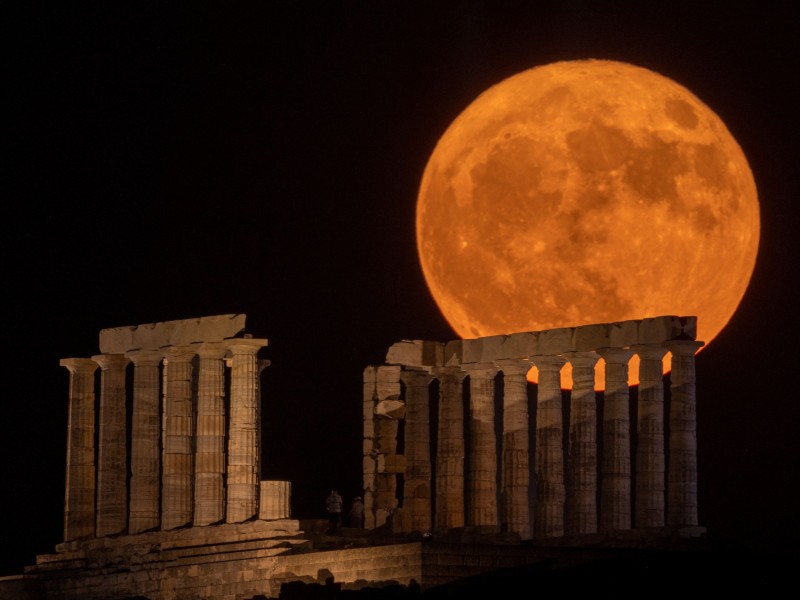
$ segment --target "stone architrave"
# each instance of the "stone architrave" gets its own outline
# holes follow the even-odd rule
[[[597,532],[597,440],[596,436],[597,426],[596,398],[594,388],[594,368],[600,357],[593,350],[584,352],[570,352],[565,355],[572,366],[573,385],[570,397],[570,410],[568,464],[566,531],[567,535],[577,535]]]
[[[64,522],[64,541],[93,537],[95,533],[95,394],[94,375],[98,365],[94,360],[83,358],[70,358],[60,360],[60,365],[68,369],[70,376],[68,410],[67,453]]]
[[[503,420],[501,468],[501,528],[505,531],[518,534],[522,540],[531,538],[529,442],[529,422],[527,373],[533,366],[528,360],[500,359],[496,363],[503,373]]]
[[[193,463],[194,453],[193,434],[194,430],[193,413],[193,392],[192,388],[194,349],[190,346],[174,346],[165,351],[167,358],[165,399],[163,408],[164,418],[162,477],[162,506],[161,529],[170,530],[185,526],[192,522],[193,497]]]
[[[667,478],[667,524],[672,527],[691,526],[698,526],[696,404],[695,354],[705,343],[698,341],[676,340],[667,342],[665,346],[672,355],[671,385],[670,389],[671,395],[669,418],[669,464]]]
[[[605,385],[603,409],[603,455],[601,468],[600,531],[629,530],[632,522],[631,511],[631,466],[629,362],[634,353],[633,350],[620,348],[603,348],[596,351],[605,361]]]
[[[101,367],[101,389],[99,413],[96,525],[96,536],[101,537],[123,533],[127,526],[127,460],[125,371],[129,361],[123,354],[103,354],[91,357]]]
[[[161,416],[160,411],[161,377],[160,368],[162,353],[156,350],[129,351],[125,356],[134,364],[132,421],[131,426],[131,470],[128,533],[135,534],[154,529],[159,526],[160,514],[159,501],[160,497],[161,447]]]
[[[462,365],[470,378],[469,427],[470,450],[469,470],[467,475],[466,514],[466,526],[499,528],[497,500],[497,458],[494,401],[496,366],[490,363],[473,363]]]
[[[405,394],[406,403],[404,441],[406,463],[403,504],[408,522],[411,531],[429,532],[431,528],[432,513],[431,498],[430,420],[429,411],[430,406],[429,385],[434,378],[428,373],[420,370],[402,370],[401,378],[406,387]]]
[[[663,527],[665,523],[665,470],[663,358],[667,351],[662,345],[636,345],[631,348],[640,356],[639,386],[637,428],[636,472],[634,523],[636,528]]]
[[[258,463],[259,455],[257,425],[258,389],[258,378],[260,370],[256,353],[267,344],[267,339],[237,338],[225,341],[232,356],[227,477],[227,499],[226,522],[231,523],[245,522],[258,514]]]
[[[467,374],[458,367],[442,367],[434,369],[434,373],[439,380],[438,437],[436,464],[436,503],[435,528],[446,529],[463,527],[465,523],[464,488],[464,463],[465,453],[463,381]]]
[[[220,522],[225,519],[225,501],[224,486],[225,464],[225,436],[226,432],[224,360],[227,349],[225,344],[218,342],[199,343],[195,347],[199,358],[194,469],[194,503],[193,524],[198,527]]]
[[[561,370],[566,362],[565,357],[554,355],[531,356],[531,362],[539,369],[539,375],[536,420],[536,502],[534,512],[534,536],[559,537],[564,535],[565,495],[563,456],[563,424],[561,382]]]

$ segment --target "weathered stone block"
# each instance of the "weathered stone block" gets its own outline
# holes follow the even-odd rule
[[[104,329],[100,331],[99,344],[101,353],[119,353],[140,349],[155,349],[167,346],[177,346],[200,342],[215,342],[234,337],[245,329],[246,314],[230,314],[197,318]]]
[[[462,362],[463,350],[463,340],[453,340],[447,342],[444,347],[444,351],[443,366],[460,366]]]
[[[558,329],[545,330],[538,333],[538,354],[543,355],[553,355],[571,351],[574,329],[572,328],[556,328]]]
[[[642,319],[639,326],[638,344],[657,344],[668,340],[675,339],[681,335],[683,327],[679,317],[670,315],[651,318]]]
[[[574,351],[580,352],[593,350],[609,346],[609,333],[607,324],[594,324],[590,325],[580,326],[575,328],[573,337]]]
[[[386,358],[386,363],[420,368],[427,367],[433,367],[442,365],[444,357],[444,344],[437,342],[421,340],[404,340],[394,344],[388,350]]]
[[[382,416],[394,419],[399,419],[404,417],[405,413],[405,402],[400,400],[386,399],[388,400],[383,400],[377,403],[375,409],[375,415]]]
[[[638,343],[638,335],[639,321],[635,320],[628,320],[626,321],[616,322],[608,324],[609,343],[609,347],[620,348],[629,347]]]
[[[480,363],[482,358],[483,348],[483,338],[478,338],[474,339],[466,339],[462,340],[462,363]]]
[[[502,353],[504,358],[524,358],[538,354],[538,332],[523,332],[512,334],[506,337],[504,341]]]
[[[509,336],[505,335],[496,335],[482,338],[481,358],[480,362],[489,363],[504,357],[503,351],[505,342]]]

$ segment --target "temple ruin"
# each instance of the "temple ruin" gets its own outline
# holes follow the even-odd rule
[[[64,536],[53,554],[42,555],[20,576],[0,578],[0,598],[41,598],[76,599],[142,597],[158,600],[184,598],[247,599],[260,594],[277,598],[282,582],[334,580],[351,588],[416,581],[425,588],[501,567],[527,564],[560,546],[641,544],[648,539],[698,538],[706,531],[698,524],[695,355],[704,342],[696,340],[696,318],[671,316],[444,342],[405,340],[390,346],[383,365],[368,366],[363,373],[363,481],[367,531],[341,548],[324,548],[291,512],[291,481],[262,481],[260,463],[260,378],[269,362],[258,357],[269,341],[245,333],[245,315],[216,316],[101,330],[98,355],[60,360],[69,373]],[[628,364],[634,354],[640,358],[639,381],[633,403]],[[594,392],[594,370],[600,360],[605,364],[605,392]],[[568,362],[572,367],[574,387],[562,391],[561,370]],[[529,385],[526,375],[533,365],[539,369],[539,384]],[[663,359],[670,352],[672,373],[663,377]]]

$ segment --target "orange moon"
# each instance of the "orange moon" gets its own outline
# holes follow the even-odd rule
[[[487,89],[454,120],[436,145],[423,174],[416,209],[417,248],[426,282],[442,313],[459,337],[469,338],[668,315],[692,315],[698,318],[697,339],[709,345],[731,319],[748,286],[757,256],[760,233],[759,203],[754,179],[744,153],[721,119],[690,91],[669,78],[632,64],[603,60],[562,61],[521,72]],[[571,371],[568,363],[562,372],[562,387],[571,389]],[[631,385],[639,383],[636,356],[630,363]],[[603,360],[598,363],[596,388],[603,389]],[[535,384],[538,375],[533,368],[527,378]],[[665,356],[665,374],[671,369],[670,355]]]

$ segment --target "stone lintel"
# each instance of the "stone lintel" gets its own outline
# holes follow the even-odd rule
[[[100,331],[99,340],[100,351],[105,354],[120,353],[141,349],[155,349],[167,346],[180,345],[187,345],[191,343],[221,341],[234,337],[244,331],[246,314],[229,314],[180,320],[104,329]]]
[[[386,357],[386,363],[391,364],[397,364],[405,366],[422,368],[439,366],[443,364],[444,356],[444,344],[440,342],[436,342],[423,340],[403,340],[392,345],[388,350]]]
[[[463,360],[463,340],[458,339],[446,342],[444,349],[444,356],[443,365],[449,367],[459,367]]]

